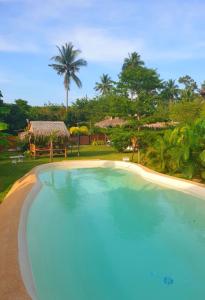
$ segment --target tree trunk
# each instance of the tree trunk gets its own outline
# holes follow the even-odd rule
[[[68,88],[66,88],[66,113],[68,110]]]

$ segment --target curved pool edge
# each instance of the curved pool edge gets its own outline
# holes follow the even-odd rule
[[[34,168],[28,173],[14,184],[0,208],[0,244],[4,246],[0,248],[0,299],[36,299],[35,287],[33,281],[31,269],[28,255],[27,244],[25,237],[26,233],[26,227],[27,215],[35,195],[40,188],[40,183],[38,179],[38,174],[40,171],[56,167],[64,169],[103,167],[119,168],[131,171],[141,176],[145,179],[151,182],[193,195],[202,199],[205,199],[205,186],[201,184],[196,183],[186,180],[176,178],[153,171],[143,166],[128,162],[100,160],[80,160],[76,161],[67,161],[57,162],[41,165]]]
[[[19,244],[18,239],[19,223],[22,209],[23,205],[28,193],[30,192],[37,181],[37,176],[36,178],[35,172],[31,171],[15,182],[3,202],[0,206],[0,245],[1,243],[0,252],[0,299],[9,299],[24,300],[31,299],[23,282],[20,269],[18,252],[19,254]]]

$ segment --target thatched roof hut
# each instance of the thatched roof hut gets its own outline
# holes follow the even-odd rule
[[[145,124],[141,127],[147,128],[154,129],[164,129],[170,127],[174,127],[178,125],[179,123],[180,122],[175,122],[172,121],[168,122],[159,122],[153,123]]]
[[[109,117],[99,122],[95,123],[96,128],[97,127],[104,128],[113,127],[125,125],[128,122],[118,117],[112,118],[113,117]]]
[[[68,139],[70,135],[69,132],[66,127],[65,123],[62,121],[30,121],[28,128],[28,133],[34,137],[35,138],[48,137],[52,135],[52,134],[56,134],[56,136],[64,139]]]
[[[18,135],[21,140],[24,140],[28,138],[30,147],[30,152],[32,156],[50,155],[51,161],[54,155],[63,155],[67,158],[67,148],[70,135],[68,131],[64,122],[60,121],[30,121],[28,125],[28,130]]]
[[[61,121],[30,121],[28,125],[28,127],[27,131],[19,133],[19,138],[22,140],[29,138],[30,141],[41,140],[50,138],[53,134],[55,137],[55,139],[59,140],[65,143],[67,142],[70,136],[70,134],[66,127],[65,123]]]

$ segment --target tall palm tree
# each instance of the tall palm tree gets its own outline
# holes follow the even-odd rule
[[[142,66],[140,67],[144,66],[144,62],[142,61],[140,55],[136,52],[132,52],[134,53],[129,54],[131,53],[128,54],[128,58],[125,58],[124,61],[122,68],[122,70],[124,70],[129,67],[137,67]]]
[[[178,97],[179,95],[179,88],[175,81],[176,80],[169,79],[169,80],[164,82],[164,87],[162,91],[162,94],[169,102],[170,103],[174,102]]]
[[[112,91],[113,86],[113,82],[108,74],[103,74],[100,78],[101,82],[96,82],[95,88],[94,88],[95,90],[100,92],[103,95],[107,94]]]
[[[88,65],[87,64],[86,60],[79,58],[78,57],[81,52],[79,49],[74,49],[74,47],[72,43],[65,43],[67,44],[60,46],[62,47],[57,46],[58,52],[59,50],[59,55],[55,56],[54,55],[51,59],[57,62],[53,64],[49,64],[49,66],[56,70],[58,75],[64,76],[64,84],[66,92],[66,112],[68,109],[68,92],[70,89],[70,84],[72,79],[80,89],[81,86],[82,88],[82,83],[80,79],[77,77],[76,73],[78,73],[80,69],[80,67],[84,66]]]

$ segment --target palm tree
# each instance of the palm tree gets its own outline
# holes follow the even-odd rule
[[[103,95],[107,94],[112,91],[113,86],[113,82],[108,74],[103,74],[100,78],[101,82],[96,82],[95,88],[93,88],[97,91],[101,91],[99,92]]]
[[[132,52],[134,53],[129,54],[131,53],[128,54],[128,58],[125,58],[124,61],[122,68],[122,70],[124,70],[129,67],[137,67],[142,66],[140,67],[144,66],[144,62],[142,61],[140,55],[136,52]]]
[[[56,70],[58,75],[64,76],[64,84],[66,92],[66,112],[68,109],[68,92],[70,89],[70,84],[72,79],[80,89],[81,86],[82,88],[82,84],[80,80],[75,73],[79,72],[81,66],[86,66],[87,64],[86,60],[80,58],[80,60],[78,57],[81,52],[79,49],[74,49],[74,47],[72,43],[65,43],[67,44],[61,46],[61,47],[57,46],[58,52],[59,50],[59,55],[55,56],[54,55],[51,59],[57,62],[53,64],[49,64],[49,66]]]
[[[169,80],[164,82],[164,87],[162,93],[162,94],[166,99],[167,101],[168,99],[169,103],[173,102],[174,100],[178,98],[179,92],[179,88],[177,84],[176,86],[175,80],[169,79]]]

